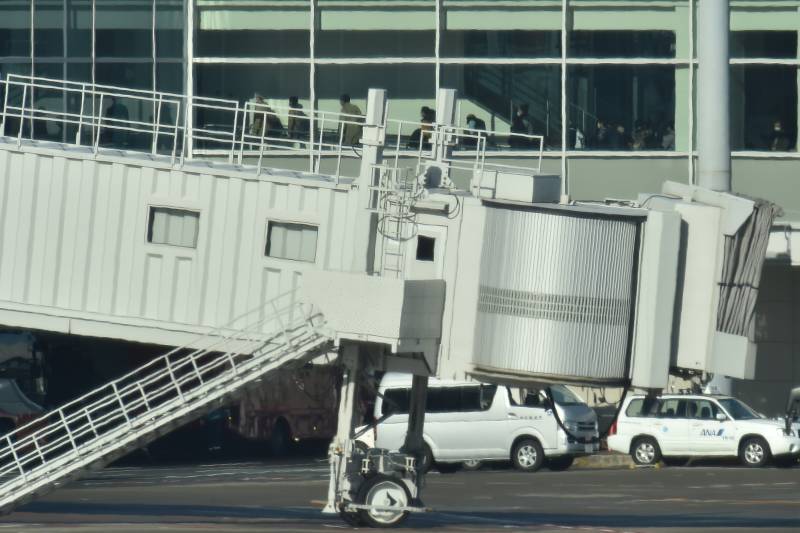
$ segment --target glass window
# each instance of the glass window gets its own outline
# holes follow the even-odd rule
[[[135,57],[152,57],[152,0],[96,0],[96,22],[95,43],[96,57],[108,58]]]
[[[416,261],[434,261],[435,259],[434,255],[435,247],[435,238],[423,236],[419,235],[417,239]]]
[[[153,73],[152,63],[148,62],[136,63],[115,63],[96,62],[95,69],[96,83],[100,85],[109,85],[135,89],[139,89],[152,90],[152,79]]]
[[[677,399],[673,398],[671,399],[667,399],[661,400],[658,411],[659,417],[666,418],[685,418],[687,413],[687,401],[683,399]]]
[[[257,93],[261,95],[267,103],[287,104],[289,96],[298,96],[306,109],[309,90],[309,66],[304,64],[268,65],[204,64],[195,65],[197,82],[196,95],[236,100],[243,103],[251,99]]]
[[[630,57],[675,58],[675,33],[670,31],[582,31],[578,30],[569,33],[569,53],[573,57],[616,58]]]
[[[798,36],[796,31],[736,31],[731,33],[730,40],[730,57],[755,58],[789,58],[793,59],[797,57]]]
[[[560,31],[487,30],[447,30],[442,33],[441,53],[443,57],[492,58],[553,57],[561,57],[561,44]]]
[[[426,411],[433,413],[442,412],[457,412],[462,410],[461,391],[462,387],[434,387],[427,390]]]
[[[584,405],[584,403],[581,399],[565,386],[559,385],[550,386],[550,392],[555,403],[564,406]]]
[[[570,100],[568,112],[570,127],[568,138],[568,147],[576,149],[609,150],[675,150],[675,69],[671,66],[633,66],[603,65],[570,67],[568,88]]]
[[[21,1],[17,2],[7,2],[0,2],[0,57],[25,57],[30,55],[30,3]]]
[[[63,29],[64,25],[63,0],[35,0],[34,37],[34,49],[36,57],[59,57],[63,56],[64,48]]]
[[[744,403],[734,398],[725,398],[717,400],[734,420],[748,420],[762,418],[757,413]]]
[[[459,96],[459,120],[461,125],[467,125],[467,116],[472,115],[486,125],[487,129],[502,132],[515,132],[545,136],[545,148],[560,149],[561,135],[560,115],[561,83],[560,66],[498,65],[447,65],[443,68],[442,87],[457,89]],[[487,149],[540,148],[530,142],[521,142],[516,138],[499,135],[489,139]]]
[[[340,111],[339,96],[347,93],[351,98],[351,102],[358,106],[362,113],[366,111],[366,99],[369,88],[381,88],[387,90],[390,103],[389,108],[390,118],[420,122],[422,107],[434,107],[435,91],[435,67],[431,65],[321,65],[317,67],[316,91],[319,109],[325,111]],[[405,146],[416,128],[416,125],[405,124],[400,132],[400,146]],[[397,126],[389,124],[387,135],[387,146],[391,146],[396,142]]]
[[[410,398],[409,400],[410,390],[405,388],[403,389],[387,389],[384,393],[384,399],[381,408],[381,414],[385,415],[389,413],[398,414],[405,414],[409,412]]]
[[[648,397],[646,398],[636,398],[631,401],[626,410],[626,417],[646,417],[653,416],[658,411],[659,403],[657,399]]]
[[[183,48],[184,41],[183,34],[184,21],[183,4],[183,0],[156,0],[156,54],[158,58],[183,58]]]
[[[434,55],[435,31],[425,30],[390,31],[368,30],[326,30],[319,32],[316,38],[316,56],[333,58],[348,57],[426,57]]]
[[[270,257],[309,262],[314,262],[316,257],[317,239],[318,230],[316,226],[300,224],[269,221],[268,226],[268,233],[265,254]]]
[[[308,31],[288,29],[282,30],[201,30],[197,32],[196,55],[202,57],[298,57],[302,58],[309,57],[309,46],[310,40]]]
[[[199,228],[199,213],[187,210],[159,207],[150,207],[147,241],[154,244],[164,244],[183,247],[196,248]]]
[[[167,63],[157,62],[156,79],[156,89],[160,91],[178,94],[184,94],[183,88],[185,71],[182,63]]]
[[[796,150],[797,134],[797,69],[792,66],[750,65],[737,65],[731,67],[731,145],[733,150],[751,150],[783,152]]]
[[[65,0],[67,9],[67,37],[68,55],[70,58],[91,57],[92,41],[91,35],[92,19],[91,0]]]
[[[711,420],[715,419],[717,413],[721,412],[717,405],[708,400],[687,400],[687,417],[689,418],[707,420]]]

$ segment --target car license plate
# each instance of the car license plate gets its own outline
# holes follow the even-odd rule
[[[585,452],[588,453],[593,453],[594,451],[594,445],[590,443],[586,443],[588,444],[585,444]]]

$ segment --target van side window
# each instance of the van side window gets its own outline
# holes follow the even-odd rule
[[[409,403],[410,389],[387,389],[384,393],[384,399],[381,408],[381,414],[385,415],[389,413],[394,414],[407,414],[409,411]],[[391,404],[393,403],[397,406]]]
[[[492,405],[497,389],[497,385],[482,385],[480,388],[481,393],[480,408],[481,411],[485,411],[490,409]]]
[[[455,412],[460,410],[461,400],[460,396],[461,392],[459,387],[435,387],[428,389],[427,396],[426,410],[431,413],[440,412]]]
[[[625,413],[627,417],[645,417],[654,416],[658,409],[659,404],[658,400],[651,398],[638,398],[632,400],[627,408]]]

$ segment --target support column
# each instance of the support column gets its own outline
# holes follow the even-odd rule
[[[426,376],[413,375],[411,394],[409,401],[409,413],[406,437],[403,445],[400,451],[415,456],[417,465],[420,465],[424,452],[424,444],[423,433],[426,405],[428,384],[429,378]],[[412,494],[412,498],[420,498],[419,492],[424,485],[424,473],[418,473],[416,484],[417,494]]]
[[[698,111],[698,185],[717,191],[731,191],[730,138],[730,78],[729,55],[729,0],[700,0],[698,7],[698,85],[697,89]]]
[[[323,513],[338,513],[337,503],[340,495],[350,491],[350,483],[348,477],[348,467],[351,456],[351,438],[357,423],[355,419],[356,411],[358,377],[360,360],[358,346],[348,343],[341,346],[341,360],[344,369],[341,387],[338,414],[337,432],[330,446],[329,452],[330,472],[328,496]]]
[[[351,271],[361,273],[372,273],[374,265],[375,236],[377,220],[375,214],[369,211],[371,196],[370,186],[376,183],[375,165],[379,164],[382,160],[385,139],[386,105],[386,91],[382,89],[369,89],[366,112],[361,141],[362,147],[360,173],[357,184],[358,190],[358,205],[356,215],[354,249]]]
[[[728,0],[700,0],[698,4],[698,84],[697,88],[698,114],[697,135],[698,157],[698,185],[715,191],[731,191],[730,127],[730,86],[729,41],[730,14]],[[730,395],[732,387],[731,379],[725,376],[716,375],[707,385],[707,390]]]

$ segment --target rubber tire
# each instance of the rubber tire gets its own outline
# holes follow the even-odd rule
[[[358,498],[358,502],[366,505],[369,493],[372,488],[379,484],[388,482],[402,489],[406,498],[406,505],[412,505],[412,498],[407,488],[403,482],[395,478],[383,474],[379,474],[369,478],[364,481],[359,489]],[[358,513],[361,524],[368,527],[381,528],[388,528],[398,526],[408,518],[409,512],[404,510],[395,521],[389,523],[376,520],[367,509],[360,509]]]
[[[272,457],[284,457],[290,452],[291,437],[288,425],[282,418],[274,426],[269,441],[269,445]]]
[[[423,458],[417,466],[417,471],[424,474],[429,472],[434,462],[434,458],[431,449],[427,443],[424,443],[423,446],[424,451],[423,454]]]
[[[547,460],[547,465],[550,471],[564,471],[570,468],[574,461],[574,456],[564,455],[565,456],[554,457]]]
[[[515,469],[525,472],[535,472],[540,469],[544,462],[544,452],[539,442],[532,438],[525,438],[517,442],[513,447],[511,455],[511,460]],[[533,464],[527,466],[520,463],[518,455],[521,450],[526,446],[531,446],[536,455]]]
[[[635,464],[642,466],[655,466],[661,459],[662,455],[660,449],[656,440],[651,437],[640,437],[635,439],[631,447],[631,456]],[[637,456],[636,449],[643,444],[650,444],[653,448],[653,458],[649,461],[643,461]]]
[[[466,471],[475,471],[480,470],[483,466],[483,461],[477,460],[473,460],[472,462],[468,461],[463,461],[461,464],[461,468]]]
[[[745,466],[753,468],[757,468],[765,466],[771,460],[771,454],[768,443],[761,437],[748,437],[741,442],[739,449],[739,458],[741,463]],[[761,447],[763,451],[763,454],[761,460],[755,463],[747,462],[745,450],[751,444],[755,444]]]

